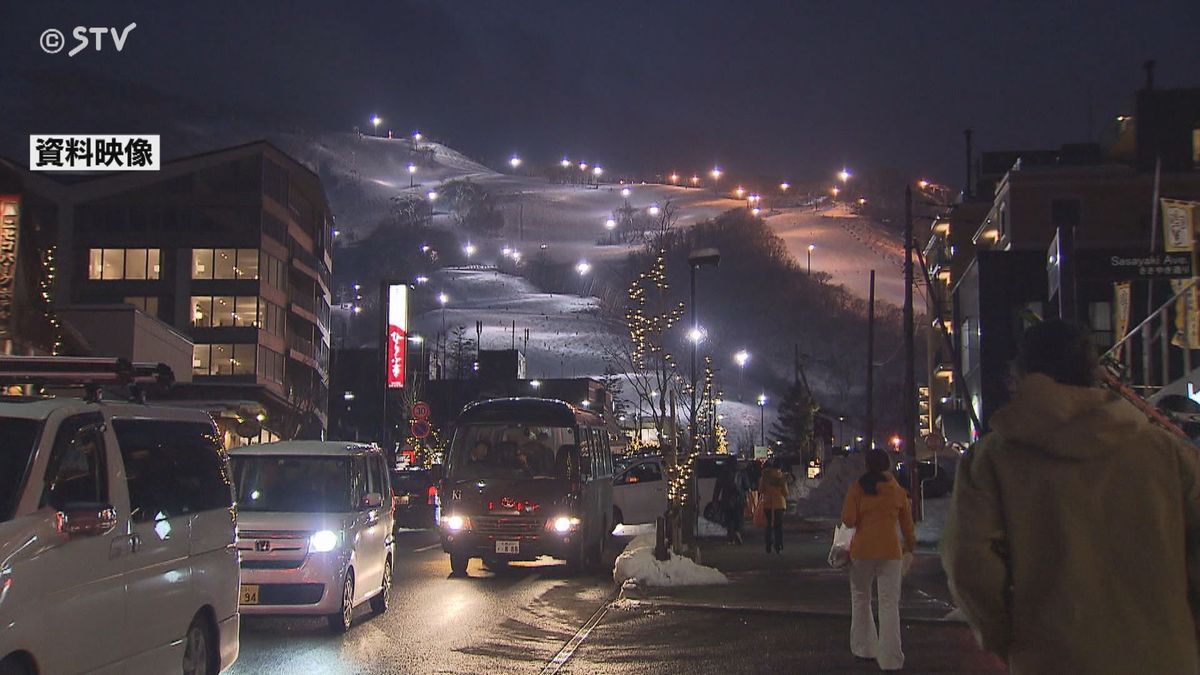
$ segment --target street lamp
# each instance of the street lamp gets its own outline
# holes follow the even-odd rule
[[[765,446],[765,407],[768,399],[764,392],[757,397],[757,404],[760,408],[760,413],[761,445]]]
[[[919,180],[917,184],[920,189],[925,189],[929,186],[929,182],[926,180]]]
[[[560,162],[561,167],[565,169],[566,168],[567,168],[571,165],[571,161],[566,157],[564,156]]]
[[[601,166],[595,166],[592,171],[593,175],[598,179],[602,175],[604,170]]]
[[[715,181],[719,180],[723,172],[719,167],[714,167],[710,173],[714,180]]]
[[[620,192],[621,196],[627,199],[630,196],[631,192],[630,188],[626,187],[623,187]]]
[[[745,192],[745,190],[742,186],[738,186],[734,191],[737,197],[740,199],[744,196]]]
[[[415,174],[417,171],[417,166],[410,162],[407,166],[407,170],[410,176],[410,188],[415,186]]]
[[[694,187],[698,186],[699,180],[699,176],[694,174],[691,178],[691,182]]]
[[[853,175],[849,169],[845,168],[838,172],[838,177],[844,185],[848,181]]]
[[[696,270],[701,266],[709,265],[714,267],[719,264],[720,256],[719,251],[715,248],[704,248],[692,251],[688,256],[689,272],[692,328],[689,334],[692,338],[691,357],[691,402],[689,426],[692,450],[697,447],[696,428],[697,402],[697,355],[698,345],[703,336],[698,324],[697,313],[696,286]]]
[[[790,183],[789,183],[785,181],[781,183],[779,187],[781,191],[785,192],[791,188]]]
[[[675,173],[672,173],[669,178],[671,183],[674,184],[678,183],[679,179],[679,175]]]
[[[647,210],[650,216],[658,216],[661,210],[657,204],[652,204]]]
[[[471,258],[476,251],[476,247],[469,242],[464,246],[463,250],[468,259]]]
[[[745,349],[741,349],[734,354],[734,362],[739,366],[739,402],[741,399],[741,392],[744,380],[744,373],[745,367],[751,358],[751,354]]]
[[[615,219],[607,218],[604,224],[606,229],[611,230],[615,229],[616,225]]]
[[[438,192],[431,190],[427,192],[426,196],[429,201],[432,202],[436,201],[438,197]]]
[[[831,190],[833,197],[835,198],[839,195],[840,191],[840,190],[837,186],[833,186]]]
[[[808,267],[807,271],[808,275],[811,275],[811,266],[812,252],[816,249],[815,244],[809,244],[807,248],[807,259]]]
[[[590,272],[591,266],[587,261],[581,261],[574,267],[580,276],[584,276]]]
[[[378,129],[381,122],[381,118],[377,115],[373,115],[370,121],[374,127],[375,135],[378,135]]]
[[[412,139],[414,142],[418,142],[422,140],[423,136],[422,135],[419,131],[414,131],[412,135]]]
[[[442,322],[442,329],[439,337],[441,344],[441,355],[439,361],[439,379],[444,379],[446,348],[446,306],[449,301],[449,296],[444,292],[438,293],[437,300],[441,306]]]
[[[510,167],[515,170],[521,165],[522,161],[520,157],[514,154],[509,160]]]

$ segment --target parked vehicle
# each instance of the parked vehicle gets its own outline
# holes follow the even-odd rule
[[[392,492],[383,452],[376,446],[346,442],[295,441],[243,446],[229,453],[237,499],[239,522],[237,548],[241,556],[240,612],[247,615],[324,615],[334,632],[345,632],[351,627],[355,608],[366,601],[377,614],[388,610],[394,555]]]
[[[633,460],[622,470],[617,473],[613,480],[614,523],[630,525],[652,523],[667,511],[667,482],[661,458],[649,455]]]
[[[440,524],[442,547],[450,556],[452,571],[457,575],[465,574],[470,558],[480,557],[493,569],[514,560],[532,560],[544,555],[566,560],[571,569],[582,569],[600,561],[605,542],[612,530],[612,455],[600,416],[561,401],[532,398],[513,398],[486,401],[468,406],[458,419],[440,491],[443,511]]]
[[[718,478],[729,465],[737,466],[739,462],[737,455],[713,453],[697,455],[694,461],[694,478],[696,482],[696,493],[697,503],[701,509],[712,500],[716,483]]]
[[[427,528],[435,526],[435,516],[438,505],[437,488],[432,471],[425,469],[394,470],[390,474],[393,493],[393,511],[396,528]]]
[[[64,398],[51,399],[0,397],[0,673],[179,673],[208,675],[232,665],[239,652],[238,571],[234,541],[235,523],[226,462],[212,419],[202,411]]]

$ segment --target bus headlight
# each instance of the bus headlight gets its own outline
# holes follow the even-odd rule
[[[562,534],[567,533],[577,528],[580,523],[580,519],[572,517],[561,516],[553,519],[547,525],[556,532]]]
[[[336,548],[339,539],[337,533],[330,530],[322,530],[314,533],[309,540],[309,550],[315,552],[327,552]]]
[[[464,517],[457,515],[452,515],[445,518],[443,522],[447,530],[454,531],[462,531],[467,525],[467,521]]]

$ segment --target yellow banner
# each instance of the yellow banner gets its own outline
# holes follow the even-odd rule
[[[1164,243],[1164,250],[1168,252],[1192,252],[1195,238],[1196,214],[1196,208],[1200,203],[1165,199],[1161,199]]]
[[[1120,342],[1128,334],[1131,312],[1131,283],[1127,281],[1114,283],[1114,342]],[[1117,350],[1116,357],[1120,359],[1122,346]]]
[[[1200,306],[1197,289],[1194,285],[1176,301],[1176,314],[1175,321],[1176,331],[1172,339],[1172,344],[1177,347],[1191,349],[1200,349]],[[1189,279],[1172,279],[1171,284],[1172,290],[1177,294],[1193,280]]]

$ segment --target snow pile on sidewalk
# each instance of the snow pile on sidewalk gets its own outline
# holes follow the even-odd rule
[[[865,462],[863,453],[855,452],[845,457],[831,457],[823,469],[820,482],[798,500],[798,515],[806,517],[840,517],[842,505],[851,483],[859,479],[865,470]]]
[[[716,569],[699,565],[690,559],[672,554],[668,561],[659,561],[654,557],[655,534],[641,534],[632,540],[616,560],[613,575],[614,581],[623,586],[631,582],[637,585],[653,587],[662,587],[704,585],[718,585],[728,583],[728,578]]]

